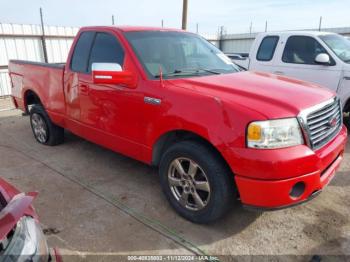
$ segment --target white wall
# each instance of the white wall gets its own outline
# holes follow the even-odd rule
[[[5,96],[10,95],[11,90],[7,69],[3,68],[8,65],[8,61],[12,59],[26,60],[40,62],[44,62],[44,57],[41,37],[42,33],[41,26],[37,25],[5,24],[0,24],[0,96]],[[61,63],[66,61],[73,39],[80,28],[72,27],[46,26],[44,27],[47,53],[49,63]]]

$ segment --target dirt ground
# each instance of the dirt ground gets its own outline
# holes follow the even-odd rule
[[[298,259],[302,261],[310,261],[313,255],[347,255],[350,260],[350,141],[341,168],[332,182],[317,198],[303,205],[279,211],[260,213],[247,211],[237,204],[225,218],[212,225],[198,225],[190,223],[177,215],[169,205],[162,193],[158,181],[157,170],[81,139],[67,132],[65,144],[54,147],[42,146],[35,141],[31,131],[28,117],[24,117],[16,110],[0,112],[0,176],[24,191],[39,191],[39,195],[34,204],[46,233],[50,245],[59,248],[62,254],[76,254],[83,258],[90,254],[109,256],[118,254],[159,255],[180,255],[203,254],[223,256],[223,261],[238,255],[251,259],[247,255],[259,256],[286,255],[306,255]],[[314,261],[318,261],[319,257],[314,257]]]

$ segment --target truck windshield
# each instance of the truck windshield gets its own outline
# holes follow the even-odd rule
[[[350,41],[339,35],[335,35],[331,34],[333,35],[328,35],[320,36],[320,37],[333,52],[343,61],[347,63],[350,63]]]
[[[154,79],[160,77],[160,71],[164,78],[173,78],[199,76],[215,74],[225,74],[241,71],[231,61],[229,58],[213,45],[202,38],[192,33],[161,31],[147,31],[145,32],[126,32],[125,35],[135,52],[143,66],[149,77]]]

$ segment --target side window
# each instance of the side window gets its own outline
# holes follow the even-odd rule
[[[89,63],[88,71],[91,72],[91,67],[92,63],[118,63],[123,67],[125,53],[121,45],[115,36],[107,33],[97,33],[91,52]]]
[[[95,33],[93,32],[83,32],[80,36],[75,47],[71,61],[71,70],[77,72],[81,72],[86,73],[88,64],[89,55],[94,37]]]
[[[286,63],[303,64],[313,65],[317,64],[315,61],[316,56],[321,53],[329,53],[325,49],[317,40],[312,37],[306,36],[292,36],[288,38],[282,57],[282,61]],[[335,64],[334,60],[331,58],[331,64]]]
[[[257,54],[257,60],[260,61],[271,61],[275,52],[277,44],[278,44],[279,38],[278,36],[266,36],[262,41],[259,47]]]

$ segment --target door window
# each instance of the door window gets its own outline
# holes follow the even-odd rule
[[[80,36],[75,47],[71,61],[71,71],[86,73],[88,64],[89,55],[95,34],[94,32],[83,32]]]
[[[266,36],[262,41],[258,50],[257,55],[257,60],[260,61],[271,61],[275,52],[277,44],[279,40],[279,37],[277,36]]]
[[[106,33],[97,33],[91,52],[89,63],[88,71],[91,72],[92,63],[117,63],[123,67],[125,53],[121,45],[114,35]]]
[[[323,53],[327,53],[326,49],[315,39],[313,37],[303,36],[292,36],[288,38],[283,54],[282,59],[283,62],[288,63],[301,64],[316,65],[315,59],[318,54]],[[335,64],[334,60],[331,57],[331,65]]]

